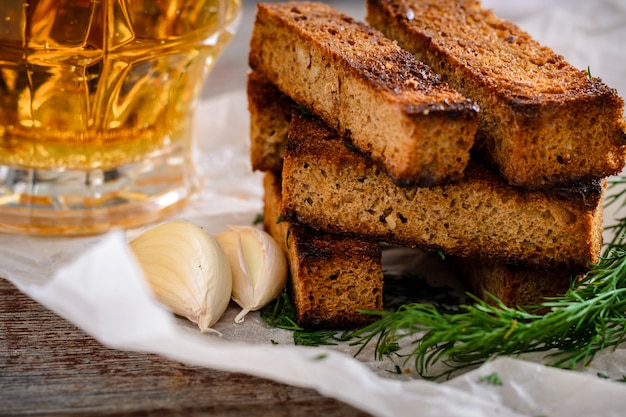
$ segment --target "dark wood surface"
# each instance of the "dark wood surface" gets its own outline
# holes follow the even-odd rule
[[[0,279],[0,415],[75,416],[224,416],[338,416],[347,417],[368,415],[339,401],[321,396],[313,390],[290,386],[239,373],[231,373],[190,366],[165,359],[156,355],[113,350],[105,347],[72,324],[24,295],[5,279]]]

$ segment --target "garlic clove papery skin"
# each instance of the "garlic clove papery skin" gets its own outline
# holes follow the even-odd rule
[[[286,285],[288,272],[286,257],[276,241],[267,233],[254,227],[248,226],[229,226],[230,229],[215,236],[229,259],[233,278],[232,299],[243,309],[235,318],[235,322],[241,322],[246,314],[251,311],[255,311],[263,307],[278,296]]]
[[[216,239],[199,227],[185,221],[173,221],[158,225],[148,230],[130,242],[130,246],[144,273],[146,279],[157,300],[176,314],[185,317],[197,325],[202,332],[212,331],[211,327],[221,318],[229,304],[232,291],[232,275],[228,259]]]

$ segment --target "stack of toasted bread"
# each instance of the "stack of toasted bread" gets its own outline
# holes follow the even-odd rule
[[[584,273],[598,258],[602,242],[604,177],[619,173],[624,166],[626,138],[622,102],[615,90],[567,64],[562,57],[542,46],[510,22],[502,20],[473,0],[367,0],[367,26],[320,2],[259,3],[250,44],[248,94],[251,125],[251,158],[253,169],[265,171],[265,228],[282,244],[290,263],[292,296],[301,326],[318,327],[352,326],[370,319],[358,311],[382,309],[382,263],[379,242],[440,251],[453,259],[472,290],[480,296],[490,292],[508,305],[527,305],[566,290],[572,277]]]

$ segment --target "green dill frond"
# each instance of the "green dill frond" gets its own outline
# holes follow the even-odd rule
[[[626,175],[608,178],[605,201],[604,202],[605,208],[614,208],[616,218],[612,224],[605,226],[605,231],[611,232],[613,236],[611,240],[605,243],[605,253],[614,248],[626,247],[626,217],[620,216],[619,212],[623,209],[626,204]]]
[[[292,105],[294,109],[296,109],[298,112],[299,116],[312,116],[312,113],[302,104],[297,103],[299,104],[294,104]]]
[[[285,241],[287,249],[289,249],[289,238],[291,233],[291,229],[292,225],[290,223],[289,225],[286,232]]]
[[[574,285],[563,295],[552,297],[531,308],[510,308],[494,297],[490,304],[470,294],[473,303],[461,305],[457,313],[443,313],[433,304],[415,303],[405,304],[394,312],[378,312],[379,320],[353,334],[357,339],[353,344],[364,346],[375,341],[377,358],[382,359],[389,351],[389,345],[396,345],[404,340],[409,340],[412,350],[404,360],[412,361],[416,371],[425,378],[437,379],[468,367],[478,366],[494,356],[513,356],[530,352],[545,352],[548,365],[571,369],[577,366],[590,364],[598,351],[626,342],[626,250],[614,248],[609,255],[601,257],[584,279]],[[443,374],[430,374],[431,367],[441,361],[450,366]],[[547,311],[544,315],[538,311]]]
[[[480,382],[484,382],[490,385],[498,386],[502,386],[504,384],[503,383],[498,374],[494,372],[488,375],[479,378]]]
[[[293,339],[295,345],[317,346],[326,345],[334,345],[343,340],[344,335],[340,332],[336,331],[322,331],[308,330],[297,324],[297,315],[296,310],[289,296],[286,288],[277,299],[260,310],[260,316],[266,324],[270,326],[293,331]]]
[[[343,141],[342,144],[349,150],[353,152],[360,152],[358,148],[353,144],[352,143]]]

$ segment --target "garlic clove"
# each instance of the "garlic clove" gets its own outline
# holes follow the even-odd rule
[[[229,230],[221,233],[215,237],[224,250],[229,259],[233,277],[232,298],[243,310],[235,317],[235,322],[241,322],[248,312],[258,310],[266,305],[280,294],[286,284],[288,272],[286,256],[277,243],[268,233],[250,226],[229,226]]]
[[[173,221],[158,225],[148,230],[130,242],[130,246],[144,273],[145,277],[158,301],[166,306],[174,313],[187,318],[198,326],[202,332],[212,331],[211,327],[221,318],[229,304],[232,291],[232,276],[229,261],[217,240],[199,227],[185,221]]]

